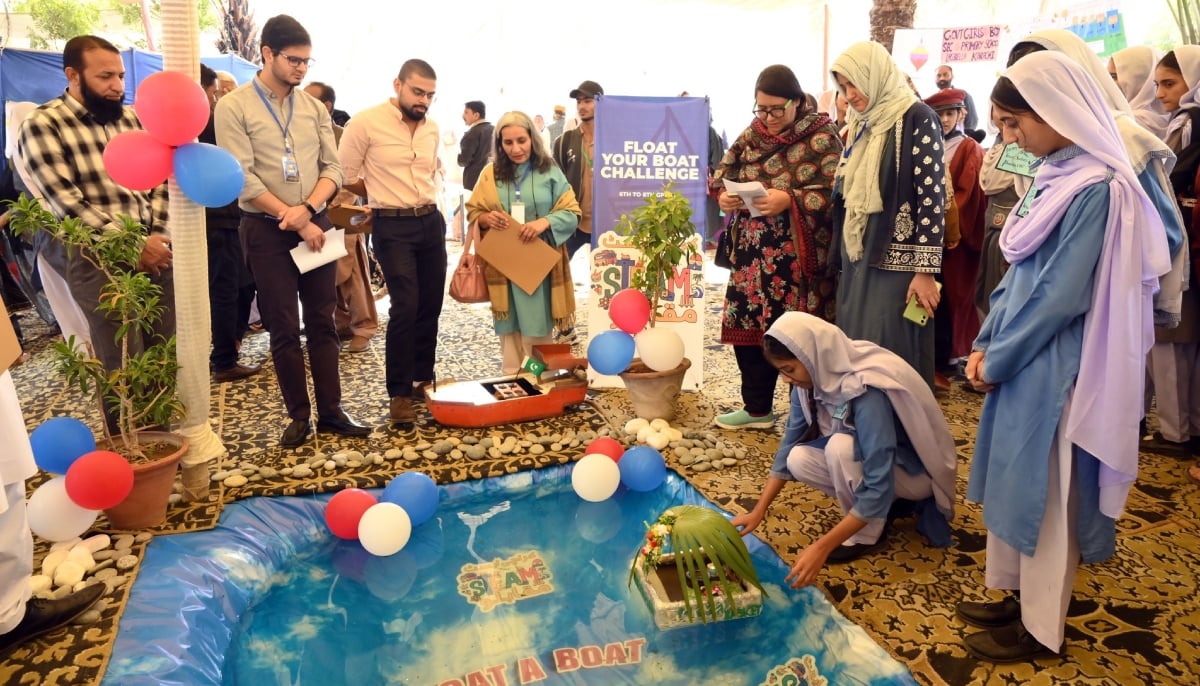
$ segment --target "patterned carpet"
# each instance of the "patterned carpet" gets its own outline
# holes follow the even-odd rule
[[[860,625],[925,684],[1193,684],[1200,645],[1200,602],[1198,596],[1200,488],[1186,478],[1184,461],[1145,452],[1140,477],[1119,527],[1118,554],[1106,563],[1081,568],[1068,621],[1066,655],[1029,664],[997,666],[976,661],[964,651],[960,638],[971,629],[953,616],[958,600],[992,598],[982,586],[985,536],[978,506],[963,502],[955,521],[956,545],[948,549],[929,549],[915,530],[913,520],[900,520],[884,551],[849,564],[826,567],[819,582],[836,608]],[[619,427],[633,415],[624,390],[592,391],[586,403],[555,419],[476,431],[440,427],[424,413],[412,432],[386,426],[387,405],[382,379],[383,333],[365,354],[342,353],[344,405],[355,418],[378,427],[369,438],[332,440],[325,434],[294,452],[276,447],[284,416],[263,336],[247,339],[244,359],[267,363],[259,377],[213,387],[213,420],[230,453],[219,468],[226,470],[250,465],[274,469],[234,489],[215,484],[210,502],[171,508],[161,534],[213,527],[224,503],[252,495],[305,494],[355,486],[384,486],[397,472],[417,468],[444,482],[478,478],[577,460],[590,435]],[[52,633],[15,651],[0,667],[0,684],[98,684],[108,662],[112,640],[132,582],[128,582],[114,587],[98,622]],[[783,426],[772,431],[716,432],[726,442],[746,449],[747,458],[732,467],[695,474],[668,455],[669,464],[720,506],[736,512],[750,509],[757,499]],[[461,305],[447,299],[442,317],[438,372],[442,378],[480,378],[498,373],[498,351],[486,307]],[[70,414],[83,419],[95,414],[84,400],[58,382],[47,351],[48,333],[28,311],[21,316],[33,358],[13,371],[30,430],[51,415]],[[787,487],[758,531],[787,561],[836,522],[839,514],[832,500],[801,485]],[[730,350],[714,343],[706,347],[704,392],[684,394],[675,422],[681,429],[708,433],[713,415],[740,407],[736,367]],[[981,397],[956,388],[941,401],[960,450],[959,494],[964,493]],[[472,459],[456,451],[459,443],[508,436],[527,442],[511,454]],[[710,305],[708,341],[715,341],[720,303]],[[778,385],[775,412],[787,411],[783,384]],[[313,466],[313,475],[301,478],[292,473],[300,465]],[[721,284],[710,284],[706,292],[722,294]],[[145,543],[134,543],[133,554],[141,555]]]

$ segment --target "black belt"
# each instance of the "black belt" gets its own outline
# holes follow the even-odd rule
[[[264,220],[268,220],[279,221],[279,218],[265,213],[240,210],[241,216]],[[324,214],[324,208],[322,210],[311,216],[316,218]]]
[[[383,218],[410,217],[419,217],[428,215],[437,211],[437,207],[434,203],[413,208],[378,208],[373,210],[373,216]]]

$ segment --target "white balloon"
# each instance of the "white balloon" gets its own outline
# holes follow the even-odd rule
[[[576,463],[572,471],[572,485],[576,493],[585,500],[592,502],[600,502],[608,499],[614,494],[620,483],[620,471],[618,465],[609,456],[599,453],[587,454]]]
[[[46,540],[53,542],[67,541],[80,536],[92,526],[97,518],[99,511],[82,508],[74,503],[66,492],[65,476],[58,476],[40,485],[29,498],[27,506],[27,513],[29,525],[33,533]]]
[[[635,337],[636,347],[638,356],[645,365],[655,371],[667,371],[675,369],[683,360],[685,353],[684,344],[680,335],[673,330],[661,327],[646,328]]]
[[[367,551],[376,556],[390,556],[400,551],[407,543],[411,535],[412,527],[411,520],[408,514],[401,506],[388,502],[380,502],[367,509],[360,520],[358,530],[360,542]]]

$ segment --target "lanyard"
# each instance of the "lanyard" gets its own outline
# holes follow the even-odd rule
[[[294,112],[294,89],[288,96],[291,106],[288,113],[287,124],[282,123],[270,102],[256,81],[251,81],[258,95],[270,113],[282,132],[285,151],[289,155],[293,153],[289,137],[289,130]]]
[[[868,127],[865,124],[860,130],[853,140],[845,149],[843,155],[843,159],[849,159],[852,149],[858,142],[866,131]]]
[[[524,173],[515,185],[515,198],[517,202],[521,202],[521,186],[524,182],[529,177],[532,170],[532,162],[529,162],[527,167]]]

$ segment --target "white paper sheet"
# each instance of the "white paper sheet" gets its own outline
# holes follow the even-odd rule
[[[290,251],[293,259],[301,274],[305,273],[341,258],[348,254],[345,244],[345,230],[334,228],[325,232],[326,240],[321,252],[315,252],[310,249],[307,244],[302,242]]]
[[[752,217],[759,217],[763,214],[753,204],[753,199],[759,197],[767,197],[767,192],[762,183],[757,181],[745,182],[737,182],[727,179],[723,179],[726,192],[739,196],[744,203],[746,208],[750,213]]]

